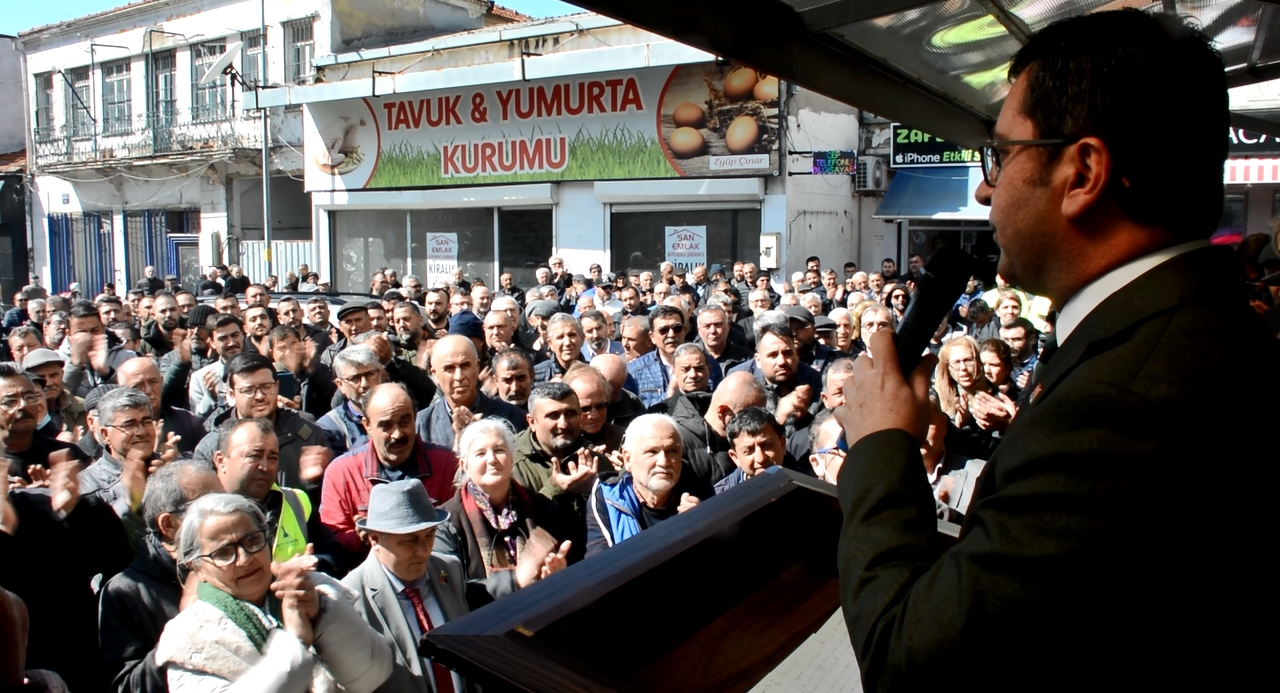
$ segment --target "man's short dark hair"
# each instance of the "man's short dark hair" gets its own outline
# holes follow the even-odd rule
[[[581,313],[578,319],[579,323],[588,319],[604,324],[608,324],[608,320],[602,312],[598,310],[589,310]]]
[[[302,339],[297,331],[293,326],[281,324],[276,326],[269,331],[268,336],[268,344],[270,349],[277,345],[279,341],[287,338],[291,336],[296,339]]]
[[[1129,9],[1083,15],[1056,22],[1032,36],[1013,58],[1008,76],[1027,80],[1023,111],[1037,130],[1031,137],[1076,140],[1085,137],[1100,137],[1111,154],[1114,185],[1111,189],[1119,208],[1136,222],[1165,229],[1177,239],[1205,238],[1217,228],[1223,204],[1223,166],[1229,142],[1222,135],[1229,127],[1227,84],[1221,55],[1213,48],[1210,38],[1177,16]],[[1049,150],[1050,160],[1062,150]]]
[[[130,341],[140,338],[140,333],[137,327],[132,322],[118,321],[107,326],[108,329],[117,333],[117,335],[123,339]],[[123,335],[119,334],[122,332],[126,333]]]
[[[499,365],[505,365],[509,366],[517,363],[523,364],[532,375],[534,366],[532,358],[529,354],[522,349],[517,347],[508,347],[496,352],[493,358],[492,365],[495,371]]]
[[[266,419],[260,418],[247,418],[243,419],[234,417],[221,424],[218,428],[218,441],[217,450],[225,456],[229,454],[229,443],[235,432],[244,426],[251,426],[255,428],[261,433],[275,435],[273,423]]]
[[[176,299],[176,293],[167,289],[162,289],[156,292],[155,292],[153,296],[157,300],[163,297],[168,297]]]
[[[206,324],[208,330],[211,332],[215,331],[229,324],[234,324],[243,331],[244,323],[240,318],[231,314],[213,314],[208,320]]]
[[[131,298],[135,297],[139,298],[144,297],[145,293],[141,288],[137,288],[126,291],[126,297]],[[106,297],[109,298],[114,299],[118,301],[115,297]]]
[[[795,333],[788,324],[769,322],[757,323],[755,331],[757,339],[757,345],[761,344],[765,335],[772,334],[784,340],[790,341],[795,339]]]
[[[855,269],[857,268],[857,264],[856,263],[852,261],[847,261],[849,262],[844,263],[844,268],[847,268],[846,269],[851,267]]]
[[[820,257],[815,255],[813,256],[808,256],[805,261],[806,266],[807,265],[812,262],[820,263]]]
[[[93,318],[102,321],[96,304],[86,300],[73,302],[69,314],[69,319],[82,319]]]
[[[256,372],[262,370],[269,370],[272,374],[273,380],[277,379],[276,373],[273,362],[263,355],[256,353],[242,353],[233,357],[226,367],[226,380],[229,386],[234,386],[234,377],[241,374]]]
[[[1022,328],[1027,336],[1030,338],[1038,336],[1039,332],[1030,320],[1024,317],[1017,317],[1004,321],[1001,325],[1001,329],[1007,329]]]
[[[29,373],[22,369],[20,365],[12,361],[0,361],[0,379],[15,378],[21,378],[25,379],[34,386],[32,379]]]
[[[785,441],[785,430],[767,410],[761,407],[748,407],[735,414],[726,427],[726,439],[732,443],[744,433],[751,435],[759,435],[766,429],[774,431],[780,439]]]
[[[679,309],[673,306],[662,305],[658,305],[649,313],[649,319],[652,330],[658,320],[677,318],[683,323],[685,319],[684,313]]]
[[[533,411],[537,402],[544,399],[548,399],[557,402],[563,402],[572,397],[576,398],[576,394],[570,386],[561,381],[550,381],[535,385],[532,389],[526,406],[529,412]]]
[[[634,286],[628,284],[618,291],[620,298],[625,292],[630,291],[634,293],[638,296],[640,291]]]
[[[260,289],[265,292],[269,293],[269,288],[264,285],[259,283],[249,285],[245,290],[247,294],[248,289],[252,289],[255,288]]]

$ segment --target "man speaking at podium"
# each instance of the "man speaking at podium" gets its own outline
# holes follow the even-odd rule
[[[1277,587],[1269,569],[1274,520],[1273,436],[1280,421],[1280,347],[1246,302],[1232,250],[1208,244],[1221,214],[1229,116],[1223,61],[1202,34],[1176,17],[1125,10],[1078,17],[1045,28],[1021,48],[1008,70],[1012,85],[983,156],[985,180],[976,197],[987,206],[1001,252],[999,271],[1010,283],[1061,306],[1055,340],[1047,344],[1020,410],[981,477],[957,544],[944,551],[936,544],[934,503],[918,450],[929,422],[928,377],[936,361],[930,357],[904,382],[889,333],[877,333],[846,387],[845,431],[850,450],[837,484],[845,519],[838,554],[844,615],[867,690],[1147,690],[1242,689],[1271,660]]]

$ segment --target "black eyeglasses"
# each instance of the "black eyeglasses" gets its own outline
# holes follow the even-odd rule
[[[266,532],[260,530],[244,536],[236,542],[226,544],[208,554],[197,556],[196,559],[205,559],[218,567],[226,567],[236,562],[242,548],[247,555],[257,554],[266,548],[267,544]]]
[[[983,143],[979,150],[984,181],[988,187],[994,188],[998,181],[1002,160],[1001,149],[1016,146],[1055,146],[1067,144],[1077,141],[1076,139],[1056,138],[1048,139],[1006,140],[992,140]]]
[[[658,333],[663,336],[665,336],[669,333],[673,333],[677,335],[683,334],[685,327],[681,324],[675,324],[657,328]]]

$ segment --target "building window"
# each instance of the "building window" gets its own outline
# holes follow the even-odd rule
[[[284,23],[285,39],[285,82],[291,84],[308,84],[314,79],[313,59],[315,54],[314,47],[314,18],[308,18]]]
[[[93,118],[89,107],[92,97],[90,91],[90,71],[88,67],[83,67],[64,71],[67,86],[66,95],[67,120],[71,127],[71,137],[88,137],[93,135]]]
[[[129,59],[102,64],[103,131],[105,134],[124,133],[131,131],[131,65]]]
[[[262,34],[260,30],[241,32],[241,67],[240,72],[243,82],[243,90],[251,90],[262,83],[261,79],[262,69],[261,59],[263,51]]]
[[[54,128],[55,124],[52,107],[53,99],[54,82],[52,73],[46,73],[35,76],[35,138],[39,141],[45,141],[51,139],[54,135]]]
[[[221,119],[226,113],[225,85],[220,77],[204,85],[200,83],[211,65],[221,57],[225,51],[225,41],[219,40],[194,45],[191,47],[193,95],[191,112],[193,121],[205,121]]]
[[[175,51],[169,50],[152,54],[152,74],[148,86],[148,103],[150,126],[154,128],[166,128],[172,125],[175,118],[176,108],[175,67]]]
[[[758,255],[761,226],[761,213],[759,209],[702,210],[695,209],[664,211],[628,212],[624,207],[613,207],[610,218],[611,265],[614,272],[625,272],[632,269],[656,272],[660,263],[667,260],[680,265],[683,260],[667,257],[667,228],[691,227],[700,233],[705,233],[705,263],[731,267],[735,260],[755,259]]]

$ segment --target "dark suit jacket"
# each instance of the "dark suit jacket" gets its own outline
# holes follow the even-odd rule
[[[838,555],[843,610],[867,690],[935,690],[967,679],[984,689],[1237,689],[1270,660],[1256,635],[1275,614],[1274,589],[1261,566],[1269,557],[1271,488],[1261,467],[1275,456],[1268,436],[1280,419],[1277,341],[1238,293],[1242,286],[1229,249],[1207,248],[1180,255],[1132,281],[1089,314],[1046,364],[1040,392],[1016,418],[983,472],[956,545],[941,553],[935,530],[935,508],[915,440],[901,430],[878,431],[854,445],[839,477],[839,495],[845,518]]]

